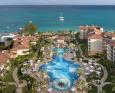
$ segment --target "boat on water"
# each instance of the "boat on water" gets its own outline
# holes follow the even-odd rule
[[[64,17],[62,12],[60,16],[59,15],[59,20],[62,21],[64,21]]]

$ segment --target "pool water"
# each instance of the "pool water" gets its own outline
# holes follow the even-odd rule
[[[52,60],[53,61],[51,61],[46,64],[43,64],[42,67],[41,65],[39,69],[44,72],[48,72],[47,73],[49,77],[49,82],[52,88],[52,89],[60,91],[66,91],[70,89],[74,86],[75,80],[79,79],[78,78],[77,73],[77,69],[79,66],[80,65],[76,64],[72,61],[71,61],[64,59],[63,54],[64,56],[64,50],[62,49],[57,49],[58,51],[57,50],[58,55],[53,55]]]

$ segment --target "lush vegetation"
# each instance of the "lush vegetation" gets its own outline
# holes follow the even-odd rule
[[[18,56],[18,57],[14,59],[10,59],[11,66],[14,67],[18,66],[26,61],[27,61],[32,58],[33,58],[34,54],[33,56],[33,53],[29,53],[31,54],[20,56]]]
[[[27,23],[22,30],[21,29],[22,34],[28,35],[32,35],[36,33],[37,29],[37,26],[36,25],[31,22],[33,21],[31,21]]]
[[[15,89],[16,89],[15,85],[2,84],[0,84],[0,93],[15,93]]]
[[[21,80],[26,80],[27,81],[27,85],[24,89],[23,87],[23,92],[26,93],[35,93],[36,81],[34,78],[28,75],[23,75],[21,71],[21,69],[22,65],[21,64],[18,68],[18,76],[20,80],[21,83]]]
[[[103,89],[104,93],[115,93],[113,92],[112,91],[112,86],[111,85],[107,85],[103,87]]]
[[[115,87],[115,84],[113,84],[113,81],[111,81],[115,79],[115,76],[111,74],[114,74],[113,72],[111,72],[112,66],[114,66],[115,67],[114,65],[115,65],[115,64],[109,61],[106,59],[106,54],[101,55],[101,60],[98,62],[103,65],[104,67],[106,67],[108,73],[108,76],[106,82],[111,82],[111,84],[107,85],[102,88],[104,89],[105,93],[114,93],[115,91],[112,91],[112,88],[114,88]],[[114,78],[114,79],[112,79],[112,76],[114,76],[113,78]]]
[[[13,76],[12,75],[14,68],[15,67],[13,67],[9,69],[6,73],[3,79],[3,81],[8,82],[14,82]]]
[[[51,42],[50,40],[46,39],[41,36],[41,38],[40,36],[37,42],[37,44],[33,45],[34,44],[30,44],[30,50],[31,48],[30,52],[31,51],[36,54],[37,55],[35,55],[37,59],[39,59],[43,58],[43,53],[42,48],[49,45]]]
[[[86,57],[88,54],[88,48],[87,50],[88,47],[87,40],[81,40],[79,35],[81,34],[79,33],[78,32],[75,36],[77,40],[78,44],[81,48],[83,52],[83,53]]]
[[[88,93],[97,93],[97,87],[92,84],[89,85]]]

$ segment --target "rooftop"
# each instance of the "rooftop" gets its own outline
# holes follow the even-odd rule
[[[18,36],[17,34],[16,40],[14,42],[13,48],[10,50],[14,51],[22,49],[28,49],[29,47],[30,40],[32,42],[38,41],[36,40],[38,39],[34,36]]]
[[[80,30],[87,31],[94,31],[96,29],[100,30],[100,27],[98,26],[93,26],[95,25],[91,26],[80,26]]]
[[[56,39],[60,40],[64,40],[64,36],[58,36],[58,38]]]
[[[92,34],[88,36],[88,39],[102,39],[104,37],[100,34]]]
[[[10,57],[10,53],[0,53],[0,64],[2,64],[6,62]]]

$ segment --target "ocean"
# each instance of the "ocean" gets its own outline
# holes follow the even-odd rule
[[[44,32],[45,31],[49,31],[68,30],[79,31],[79,26],[82,25],[95,25],[103,27],[105,31],[115,31],[115,6],[89,6],[73,5],[75,6],[69,5],[20,5],[14,6],[14,5],[12,6],[0,6],[0,33],[3,32],[12,32],[19,31],[19,28],[24,26],[24,25],[30,21],[31,21],[38,26],[38,31]],[[61,21],[60,22],[59,17],[63,12],[64,20],[65,21]]]

